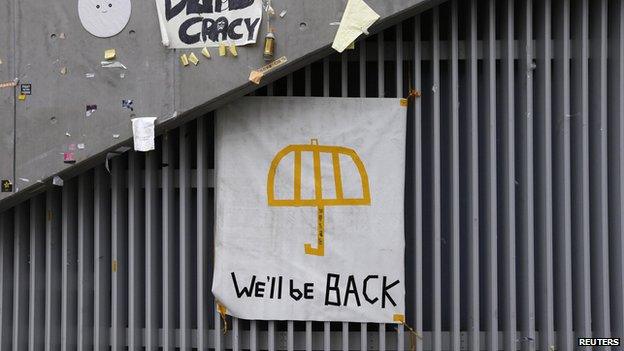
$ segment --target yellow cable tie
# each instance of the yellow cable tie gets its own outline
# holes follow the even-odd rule
[[[226,307],[221,304],[222,303],[217,302],[217,310],[220,315],[222,320],[223,320],[224,325],[223,330],[223,334],[225,335],[227,334],[228,326],[226,315],[227,310]]]

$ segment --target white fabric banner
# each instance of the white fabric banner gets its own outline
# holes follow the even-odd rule
[[[188,48],[215,47],[221,44],[240,46],[255,43],[262,19],[262,0],[156,0],[157,9],[163,38],[163,43],[172,49],[181,48]]]
[[[404,249],[404,193],[406,108],[396,99],[370,99],[267,97],[247,97],[217,111],[216,132],[216,219],[214,276],[212,292],[229,315],[245,319],[342,321],[391,323],[403,321],[405,308]]]

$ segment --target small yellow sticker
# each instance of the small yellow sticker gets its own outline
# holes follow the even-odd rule
[[[230,45],[229,47],[229,51],[232,56],[236,57],[238,56],[237,49],[235,45]]]
[[[118,267],[117,266],[117,260],[113,260],[112,263],[112,271],[113,273],[117,272]]]
[[[107,49],[106,51],[105,49],[104,56],[105,60],[112,60],[116,58],[116,50],[114,49]]]
[[[188,56],[188,60],[195,65],[196,65],[200,62],[199,61],[197,57],[194,53],[190,53]]]
[[[187,56],[186,54],[182,54],[180,57],[181,64],[184,66],[188,66],[189,65],[189,61]]]
[[[204,47],[201,52],[202,52],[203,56],[204,56],[209,59],[211,58],[210,52],[209,51],[207,47]]]
[[[400,106],[404,107],[408,106],[408,99],[403,98],[401,99],[400,100]]]
[[[25,101],[27,96],[24,94],[19,94],[18,96],[18,100],[21,101]]]
[[[393,321],[395,322],[404,323],[405,321],[405,316],[402,314],[394,314],[393,317]]]

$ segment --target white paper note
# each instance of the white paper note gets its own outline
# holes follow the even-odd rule
[[[154,125],[157,117],[141,117],[132,119],[134,142],[134,147],[135,151],[147,152],[155,149],[155,130]]]

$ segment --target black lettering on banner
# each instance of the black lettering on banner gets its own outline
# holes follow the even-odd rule
[[[186,10],[186,14],[193,14],[212,13],[213,11],[212,4],[212,0],[202,0],[201,4],[199,0],[188,0],[188,2]]]
[[[296,301],[298,301],[302,298],[303,294],[301,291],[301,290],[294,288],[293,283],[294,283],[293,279],[290,279],[290,286],[289,293],[292,298]]]
[[[232,279],[234,284],[235,290],[236,293],[238,298],[240,298],[244,295],[248,296],[246,297],[251,297],[253,288],[255,283],[256,277],[257,276],[253,275],[251,281],[250,286],[242,288],[242,290],[239,290],[235,274],[234,272],[231,272]]]
[[[229,10],[236,10],[245,8],[250,6],[253,4],[254,0],[229,0],[229,2],[228,6]]]
[[[314,284],[312,283],[305,283],[304,286],[304,299],[313,299],[313,288]]]
[[[386,298],[391,302],[393,306],[397,306],[395,302],[392,298],[390,294],[388,294],[388,290],[389,290],[393,287],[399,283],[399,280],[394,281],[391,285],[386,285],[387,279],[385,275],[383,278],[382,299],[382,308],[385,308],[385,304]]]
[[[246,8],[250,6],[254,3],[254,0],[229,0],[228,5],[224,6],[223,5],[225,1],[221,0],[215,1],[215,6],[213,12],[213,0],[181,0],[176,4],[172,6],[172,0],[165,0],[165,13],[167,21],[178,15],[186,9],[186,15],[193,14],[212,13],[214,12],[219,13],[225,10],[238,10]]]
[[[260,281],[258,281],[257,283],[256,281],[255,297],[259,297],[260,298],[264,297],[264,289],[265,283]]]
[[[282,284],[283,278],[281,275],[278,280],[278,299],[281,299],[282,297]]]
[[[195,17],[187,20],[181,24],[179,30],[179,34],[180,40],[186,44],[193,44],[197,43],[200,39],[200,33],[198,33],[191,35],[188,32],[189,28],[193,25],[197,23],[202,21],[202,17]]]
[[[347,282],[347,286],[344,299],[344,306],[347,306],[350,293],[351,295],[352,293],[355,297],[357,306],[361,306],[360,300],[357,289],[354,276],[350,275]]]
[[[248,33],[248,40],[252,40],[253,39],[253,35],[255,32],[255,28],[260,20],[260,18],[256,18],[252,23],[250,18],[245,18],[245,20],[244,20]]]
[[[227,41],[227,35],[228,27],[229,23],[227,17],[220,17],[215,20],[216,24],[211,27],[211,31],[208,34],[209,39],[214,42],[219,42],[219,34],[221,34],[221,41]]]
[[[230,39],[237,40],[243,37],[243,35],[235,32],[235,29],[242,24],[243,20],[244,19],[239,18],[234,20],[230,23],[228,28],[227,35]]]
[[[367,293],[367,287],[369,278],[370,279],[377,279],[379,278],[378,275],[369,275],[364,279],[363,288],[363,294],[366,301],[372,305],[376,303],[379,300],[378,297],[373,298],[375,299],[370,299]]]
[[[339,282],[340,276],[339,274],[328,273],[327,276],[326,292],[325,299],[325,305],[339,306],[341,305],[340,300],[340,294],[338,286]],[[330,294],[331,290],[335,292],[336,301],[330,301]],[[332,277],[335,281],[334,286],[331,286],[332,282]]]
[[[187,0],[183,0],[178,3],[174,6],[172,8],[172,5],[171,0],[165,0],[165,14],[167,21],[171,20],[174,17],[181,13],[185,8],[187,4]]]
[[[270,297],[272,300],[274,296],[275,284],[275,277],[271,277],[270,280],[271,282]],[[267,277],[267,280],[269,280],[269,277]]]

